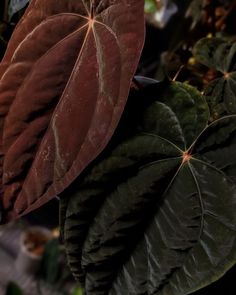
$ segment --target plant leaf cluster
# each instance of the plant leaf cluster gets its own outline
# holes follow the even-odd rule
[[[198,61],[209,68],[213,69],[219,72],[219,76],[208,84],[204,92],[207,98],[210,109],[211,110],[212,120],[219,118],[223,115],[236,113],[236,44],[225,40],[221,38],[203,38],[197,42],[194,48],[193,53],[197,61]]]
[[[236,263],[236,100],[236,44],[217,38],[206,38],[199,41],[194,48],[194,56],[201,63],[219,73],[219,77],[208,85],[203,95],[193,87],[183,83],[166,81],[160,82],[143,78],[135,78],[127,105],[126,99],[143,44],[143,1],[126,0],[122,1],[59,0],[56,7],[53,0],[32,0],[23,18],[17,26],[0,67],[0,155],[3,220],[7,221],[30,212],[60,193],[60,224],[69,264],[74,276],[82,283],[86,295],[186,295],[213,283]],[[44,276],[51,283],[57,280],[59,273],[58,265],[54,263],[58,256],[57,242],[53,241],[47,247],[43,264]],[[155,1],[146,1],[150,10]],[[20,291],[13,285],[13,293]],[[69,186],[78,175],[78,179]]]

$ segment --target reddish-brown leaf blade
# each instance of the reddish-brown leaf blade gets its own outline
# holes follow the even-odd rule
[[[144,31],[143,10],[143,0],[96,1],[62,0],[33,0],[17,28],[9,44],[8,49],[0,67],[0,114],[2,173],[2,200],[6,221],[29,212],[37,208],[65,189],[94,158],[101,152],[109,140],[119,120],[127,98],[131,80],[137,65],[142,47]]]

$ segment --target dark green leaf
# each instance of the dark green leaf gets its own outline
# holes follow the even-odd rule
[[[220,72],[221,72],[221,76],[210,83],[207,87],[205,91],[206,96],[209,104],[213,120],[219,118],[223,115],[236,113],[236,47],[236,43],[231,43],[219,38],[203,38],[196,44],[194,48],[193,53],[196,59],[201,63]]]
[[[223,115],[230,114],[235,114],[236,112],[236,72],[232,72],[226,77],[218,78],[213,81],[209,84],[205,90],[205,94],[210,108],[213,119],[215,119],[219,118]]]
[[[220,38],[203,38],[197,42],[193,50],[193,54],[198,61],[203,64],[210,68],[213,68],[223,73],[227,73],[231,72],[235,70],[236,47],[236,43],[228,42]]]
[[[75,186],[67,207],[64,226],[64,236],[69,262],[75,277],[79,278],[85,286],[86,294],[133,295],[150,294],[165,295],[185,295],[205,286],[216,280],[226,272],[236,261],[236,187],[234,183],[236,158],[235,152],[236,134],[236,116],[228,116],[207,127],[208,109],[203,97],[191,87],[180,83],[172,83],[164,92],[157,89],[157,97],[153,92],[141,98],[145,101],[153,102],[140,109],[141,105],[137,99],[138,108],[133,108],[133,112],[138,112],[140,116],[130,133],[130,137],[120,137],[116,144],[109,147],[96,162],[90,166]],[[219,152],[227,154],[224,161]],[[152,86],[153,91],[157,85]]]
[[[60,271],[59,258],[60,253],[59,248],[59,244],[57,239],[53,239],[48,242],[45,248],[45,249],[42,262],[40,274],[48,284],[54,284],[56,283],[59,276]]]
[[[176,82],[171,84],[162,94],[158,96],[158,101],[156,104],[152,105],[144,116],[144,129],[146,128],[150,131],[162,136],[172,141],[182,149],[186,150],[205,126],[208,119],[208,108],[204,99],[195,88],[188,85]],[[156,105],[160,102],[164,104],[160,107]],[[172,127],[167,130],[166,126]],[[160,114],[156,113],[160,111]]]

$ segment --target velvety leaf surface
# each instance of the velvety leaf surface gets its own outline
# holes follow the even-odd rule
[[[205,286],[221,277],[236,261],[236,191],[235,178],[236,158],[235,154],[236,134],[236,115],[224,117],[207,126],[209,116],[207,104],[204,99],[195,89],[180,83],[171,83],[166,90],[161,90],[158,84],[152,86],[141,92],[127,111],[127,115],[131,109],[139,115],[125,118],[125,122],[132,122],[132,127],[127,127],[130,135],[113,137],[114,142],[85,172],[63,197],[71,196],[68,203],[63,206],[63,232],[69,263],[74,274],[85,286],[86,294],[133,295],[150,294],[167,295],[185,295]],[[121,123],[120,130],[124,130],[125,123]]]
[[[9,44],[6,54],[0,66],[0,114],[2,178],[2,203],[6,213],[5,221],[27,213],[32,210],[37,208],[65,189],[79,174],[103,149],[112,135],[123,110],[128,94],[131,81],[137,65],[142,47],[144,31],[143,1],[125,0],[114,1],[58,0],[32,0],[19,24]]]
[[[195,58],[200,62],[210,68],[212,68],[220,72],[221,72],[222,76],[212,81],[206,89],[205,92],[210,108],[213,120],[219,118],[223,115],[236,113],[236,43],[227,42],[222,39],[218,38],[204,38],[198,41],[193,51]]]
[[[229,114],[235,114],[236,112],[236,72],[232,72],[226,77],[218,78],[211,82],[206,88],[204,94],[205,94],[211,111],[212,117],[214,119],[220,118],[221,116]]]
[[[226,41],[220,38],[204,38],[199,40],[193,49],[193,53],[197,60],[208,67],[213,68],[223,73],[227,73],[231,72],[235,70],[235,62],[236,48],[236,44]]]

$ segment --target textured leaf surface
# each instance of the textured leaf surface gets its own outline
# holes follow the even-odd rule
[[[207,126],[209,116],[207,104],[199,93],[190,87],[179,83],[171,83],[167,90],[160,91],[159,85],[152,85],[152,93],[143,90],[126,112],[134,111],[138,115],[125,120],[133,123],[131,128],[124,123],[117,129],[124,130],[124,126],[129,129],[129,135],[114,137],[115,144],[111,145],[86,171],[66,194],[71,196],[66,211],[64,203],[63,209],[65,220],[63,229],[68,258],[73,274],[85,284],[86,294],[133,295],[185,295],[205,286],[216,280],[226,272],[236,261],[236,187],[235,183],[236,169],[236,115],[227,116]]]
[[[125,0],[114,1],[110,0],[101,1],[63,0],[33,0],[19,24],[10,42],[5,56],[0,66],[0,114],[2,173],[2,203],[6,213],[5,221],[26,213],[37,208],[65,189],[79,174],[103,149],[112,135],[123,110],[128,94],[130,83],[136,67],[142,47],[144,26],[143,15],[143,1]]]
[[[236,43],[227,42],[219,38],[204,38],[199,41],[194,48],[193,52],[197,60],[203,64],[210,68],[216,69],[217,71],[221,72],[222,76],[212,81],[206,89],[205,94],[208,100],[213,119],[217,119],[223,115],[236,113]]]

